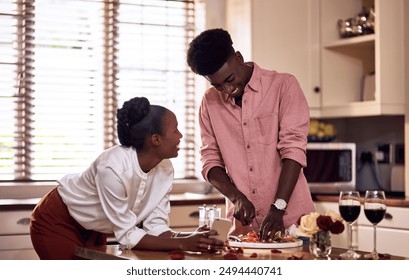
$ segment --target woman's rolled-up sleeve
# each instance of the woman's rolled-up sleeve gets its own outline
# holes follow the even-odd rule
[[[145,219],[143,223],[143,227],[149,235],[159,236],[162,233],[170,230],[169,226],[169,222],[170,204],[169,193],[163,197],[163,198],[158,205],[150,215]]]

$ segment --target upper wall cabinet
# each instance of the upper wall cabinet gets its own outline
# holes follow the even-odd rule
[[[232,35],[237,50],[244,49],[250,54],[250,58],[263,67],[295,75],[299,81],[309,102],[311,116],[325,118],[388,115],[404,115],[404,55],[403,0],[341,0],[285,0],[226,0],[227,27]],[[375,12],[375,33],[371,34],[341,39],[337,26],[338,20],[356,17],[364,7],[373,7]],[[373,80],[367,79],[366,91],[370,90],[372,81],[373,94],[363,95],[364,76],[374,72]]]
[[[385,115],[403,115],[405,98],[404,65],[403,0],[391,0],[387,1],[381,0],[364,1],[356,0],[320,0],[321,64],[322,86],[321,117],[339,117]],[[341,39],[337,27],[338,19],[344,19],[353,18],[361,12],[364,6],[366,9],[373,8],[375,15],[375,33]],[[364,79],[369,73],[374,73],[373,78]]]
[[[320,99],[319,40],[319,19],[318,14],[319,0],[226,0],[227,27],[232,36],[235,48],[243,53],[245,60],[252,60],[262,67],[280,72],[286,72],[296,76],[308,100],[312,115],[317,115],[321,106]]]

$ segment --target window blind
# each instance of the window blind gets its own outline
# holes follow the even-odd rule
[[[196,113],[194,91],[194,76],[187,67],[185,56],[187,47],[195,33],[195,1],[141,0],[137,1],[101,0],[5,0],[0,2],[0,104],[1,108],[0,123],[2,128],[0,132],[0,181],[31,181],[56,180],[68,173],[81,172],[102,151],[118,143],[116,132],[116,110],[127,100],[136,96],[147,96],[153,104],[160,104],[172,110],[177,115],[180,129],[184,136],[178,158],[173,159],[176,178],[191,178],[196,176],[195,164],[197,160],[194,143]]]

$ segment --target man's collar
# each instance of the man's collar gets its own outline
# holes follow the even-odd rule
[[[249,81],[246,86],[247,87],[254,92],[258,92],[259,90],[258,91],[260,84],[260,69],[258,65],[256,63],[252,62],[251,62],[246,63],[250,65],[253,67],[253,72],[251,77]]]

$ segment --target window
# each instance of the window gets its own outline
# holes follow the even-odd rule
[[[195,100],[195,77],[186,64],[186,49],[196,30],[195,0],[176,1],[164,0],[40,0],[1,0],[0,5],[0,73],[0,181],[36,181],[55,180],[68,173],[81,172],[102,151],[118,143],[116,136],[116,109],[129,99],[136,96],[147,96],[152,103],[165,106],[176,113],[183,137],[178,158],[173,159],[176,178],[191,178],[196,176],[195,125],[196,121]]]

